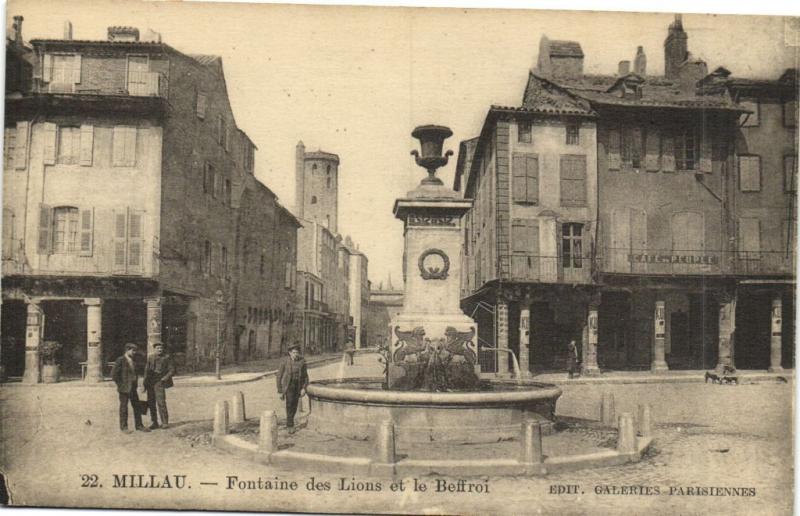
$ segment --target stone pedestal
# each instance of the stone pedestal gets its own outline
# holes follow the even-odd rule
[[[524,305],[520,311],[519,338],[519,356],[520,374],[524,377],[530,376],[530,310],[528,305]]]
[[[725,297],[720,301],[719,320],[718,362],[716,369],[718,373],[723,373],[726,368],[734,368],[733,355],[733,345],[731,337],[735,329],[735,300],[730,297]]]
[[[149,355],[153,353],[155,344],[160,343],[162,338],[161,334],[162,324],[162,301],[161,297],[153,297],[144,300],[147,306],[147,354]]]
[[[87,364],[85,381],[91,383],[103,382],[102,330],[102,301],[98,298],[84,299],[84,304],[87,310]]]
[[[41,333],[43,314],[40,306],[34,302],[28,302],[27,307],[26,338],[25,345],[25,367],[22,379],[23,383],[34,384],[40,382],[41,372],[41,368],[39,350],[41,338]]]
[[[661,372],[669,370],[665,358],[665,336],[666,322],[665,301],[657,301],[655,305],[655,331],[653,353],[653,357],[651,367],[651,372]]]
[[[782,363],[782,297],[778,295],[772,300],[771,323],[770,363],[769,372],[783,372]]]
[[[587,317],[586,338],[586,343],[584,351],[581,374],[588,376],[599,375],[600,371],[597,361],[598,327],[598,308],[595,306],[590,306]]]

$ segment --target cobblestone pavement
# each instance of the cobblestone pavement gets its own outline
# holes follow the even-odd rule
[[[763,383],[735,386],[692,384],[623,385],[565,385],[556,411],[563,416],[598,419],[601,394],[607,390],[615,394],[617,412],[634,411],[638,403],[652,403],[655,426],[655,452],[638,464],[549,475],[544,478],[471,478],[467,481],[488,487],[489,493],[435,491],[444,482],[458,479],[430,476],[417,480],[429,486],[425,492],[411,490],[411,478],[405,481],[406,490],[393,492],[387,480],[304,472],[287,472],[235,458],[187,436],[201,435],[217,399],[229,399],[237,390],[245,393],[248,414],[252,417],[269,408],[283,414],[272,377],[247,384],[170,390],[168,396],[173,429],[120,435],[116,427],[116,395],[114,389],[58,388],[0,388],[0,457],[14,503],[98,507],[214,508],[224,510],[287,510],[300,507],[307,512],[429,513],[654,514],[791,514],[793,475],[791,430],[793,383]],[[113,488],[115,474],[155,474],[162,483],[165,475],[188,475],[183,489]],[[338,363],[310,370],[311,379],[341,376],[372,376],[379,372],[374,355],[361,355],[351,368]],[[297,481],[297,490],[254,490],[228,489],[228,475],[244,480],[276,480]],[[754,488],[756,496],[714,496],[685,494],[688,487]],[[659,496],[611,494],[625,486],[659,487]],[[314,483],[329,482],[330,491],[308,491],[306,485],[313,476]],[[576,485],[574,494],[551,494],[555,486]],[[669,495],[670,488],[682,488],[682,494]],[[80,487],[92,483],[97,474],[97,487]],[[362,491],[348,490],[351,484]]]

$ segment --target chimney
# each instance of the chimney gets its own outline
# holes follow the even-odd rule
[[[630,61],[626,60],[623,60],[619,62],[618,67],[618,75],[621,77],[629,74],[630,72]]]
[[[66,40],[72,40],[73,36],[73,28],[71,22],[68,20],[64,22],[63,31],[63,39]]]
[[[23,41],[22,32],[22,24],[24,19],[23,16],[18,15],[13,17],[13,22],[12,29],[14,32],[14,40],[17,45],[22,45]]]
[[[665,77],[669,79],[674,79],[678,78],[681,65],[686,60],[688,52],[688,36],[683,29],[682,22],[682,18],[680,14],[676,14],[675,19],[668,29],[668,35],[664,43],[665,67]]]
[[[638,46],[636,55],[634,61],[634,73],[644,78],[646,75],[646,66],[647,60],[642,46]]]
[[[113,26],[107,28],[108,41],[115,42],[139,42],[139,31],[136,27],[118,26]]]

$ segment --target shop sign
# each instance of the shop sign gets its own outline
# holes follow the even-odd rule
[[[719,257],[714,255],[689,255],[667,254],[629,254],[628,257],[629,262],[634,263],[672,264],[697,265],[719,265]]]

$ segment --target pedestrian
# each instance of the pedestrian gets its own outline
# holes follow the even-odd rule
[[[138,377],[136,369],[135,358],[138,348],[134,343],[126,343],[124,354],[116,359],[113,366],[111,376],[117,387],[119,402],[119,420],[120,430],[125,433],[131,433],[128,429],[128,402],[133,408],[134,421],[136,430],[147,432],[150,431],[142,424],[142,414],[140,408],[140,402],[137,390],[138,388]]]
[[[571,379],[573,378],[575,373],[578,369],[578,353],[575,340],[571,339],[567,347],[567,362],[568,378]]]
[[[294,422],[294,417],[297,410],[300,398],[305,395],[305,390],[309,381],[306,364],[304,359],[300,354],[300,346],[296,344],[289,347],[288,356],[283,359],[279,367],[276,380],[277,387],[281,400],[286,400],[286,425],[290,434],[295,433]]]
[[[169,425],[169,417],[166,400],[166,389],[173,386],[173,376],[175,372],[175,368],[170,356],[164,353],[164,344],[158,341],[154,346],[154,352],[147,357],[144,376],[144,384],[147,394],[147,402],[151,420],[150,430],[160,428],[167,429]],[[159,425],[159,416],[161,420],[161,425]]]
[[[349,366],[354,365],[354,360],[355,346],[352,338],[348,338],[345,345],[345,352],[346,364]]]

